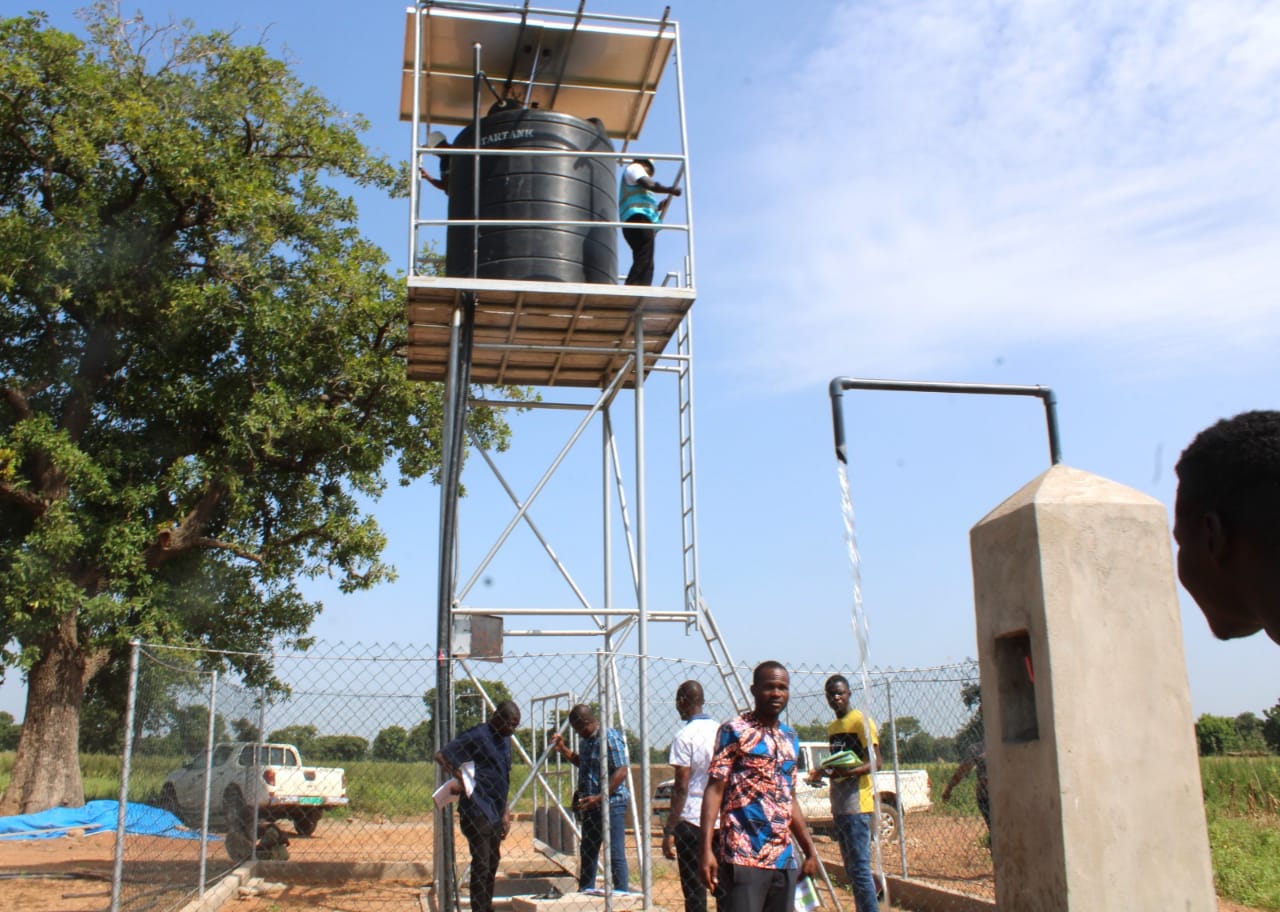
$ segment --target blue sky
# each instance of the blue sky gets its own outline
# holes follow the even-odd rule
[[[1047,385],[1057,392],[1065,461],[1173,503],[1175,458],[1200,427],[1248,408],[1277,408],[1280,260],[1280,7],[1262,0],[1118,0],[1114,2],[809,2],[799,16],[776,4],[742,0],[731,7],[688,1],[671,5],[682,30],[698,267],[695,319],[700,542],[704,593],[736,658],[849,667],[856,656],[826,385],[835,375]],[[873,666],[921,667],[975,656],[967,530],[1048,463],[1042,411],[1037,401],[851,392],[844,400]],[[396,119],[403,5],[281,1],[208,4],[164,0],[131,4],[152,19],[189,16],[203,29],[234,26],[291,55],[302,78],[372,123],[367,142],[397,159],[408,157],[409,128]],[[392,489],[376,508],[401,575],[395,584],[352,597],[317,588],[327,607],[314,632],[330,641],[428,643],[434,639],[436,490],[424,484]],[[1277,647],[1261,636],[1228,643],[1213,640],[1193,603],[1179,590],[1194,712],[1259,712],[1280,700]],[[657,520],[675,497],[672,387],[650,393],[651,598],[679,602],[678,526]],[[570,478],[548,490],[564,507],[539,520],[588,586],[598,578],[598,522],[583,515],[596,493]],[[535,550],[525,537],[489,570],[473,601],[493,605],[568,603],[561,590],[534,580]],[[511,515],[473,458],[465,480],[472,494],[463,517],[464,567]],[[520,420],[507,466],[526,491],[558,446],[556,419]],[[404,257],[408,203],[361,197],[362,228],[400,264]],[[698,657],[700,644],[661,630],[651,651]],[[591,10],[660,17],[663,3],[591,3]],[[73,3],[46,4],[54,25],[74,29]],[[0,694],[0,707],[22,714],[12,681]]]

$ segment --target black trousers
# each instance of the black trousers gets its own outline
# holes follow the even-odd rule
[[[706,888],[701,879],[701,831],[699,827],[682,820],[676,826],[673,832],[679,874],[685,905],[685,912],[707,912],[708,906]],[[726,912],[723,902],[723,887],[718,886],[715,896],[718,912]],[[718,834],[712,848],[718,853]]]
[[[638,285],[647,286],[652,284],[656,230],[644,228],[630,228],[624,227],[622,231],[624,239],[632,251],[633,262],[625,281],[625,285]],[[647,225],[652,224],[647,218],[641,215],[634,215],[626,220]]]
[[[500,847],[502,839],[502,827],[500,822],[495,824],[481,818],[460,816],[460,828],[469,845],[471,857],[469,886],[470,892],[470,905],[473,912],[491,912],[495,880],[500,858]]]
[[[750,867],[720,862],[719,867],[719,881],[726,886],[725,912],[791,912],[794,907],[794,897],[798,871],[794,868],[779,869]]]

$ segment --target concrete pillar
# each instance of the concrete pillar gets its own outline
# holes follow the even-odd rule
[[[978,643],[991,798],[997,906],[1010,912],[1126,910],[1214,912],[1216,905],[1166,512],[1162,504],[1138,491],[1059,464],[1025,486],[970,530]]]

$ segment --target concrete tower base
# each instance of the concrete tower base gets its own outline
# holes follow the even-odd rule
[[[978,643],[990,785],[997,906],[1009,910],[1124,910],[1212,912],[1216,905],[1166,512],[1162,504],[1138,491],[1059,464],[1031,482],[982,520],[971,531]]]

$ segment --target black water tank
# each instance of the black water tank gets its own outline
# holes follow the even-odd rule
[[[480,218],[610,222],[618,220],[616,159],[570,155],[481,157]],[[612,284],[617,282],[617,230],[613,227],[531,225],[483,227],[480,232],[477,276],[482,278]],[[614,151],[602,125],[568,115],[529,109],[519,109],[489,115],[481,121],[481,149],[561,149],[575,151]],[[474,157],[461,153],[451,157],[449,169],[449,219],[472,219]],[[450,226],[447,237],[446,275],[471,276],[472,226]],[[473,148],[473,127],[466,127],[452,142],[453,149]]]

